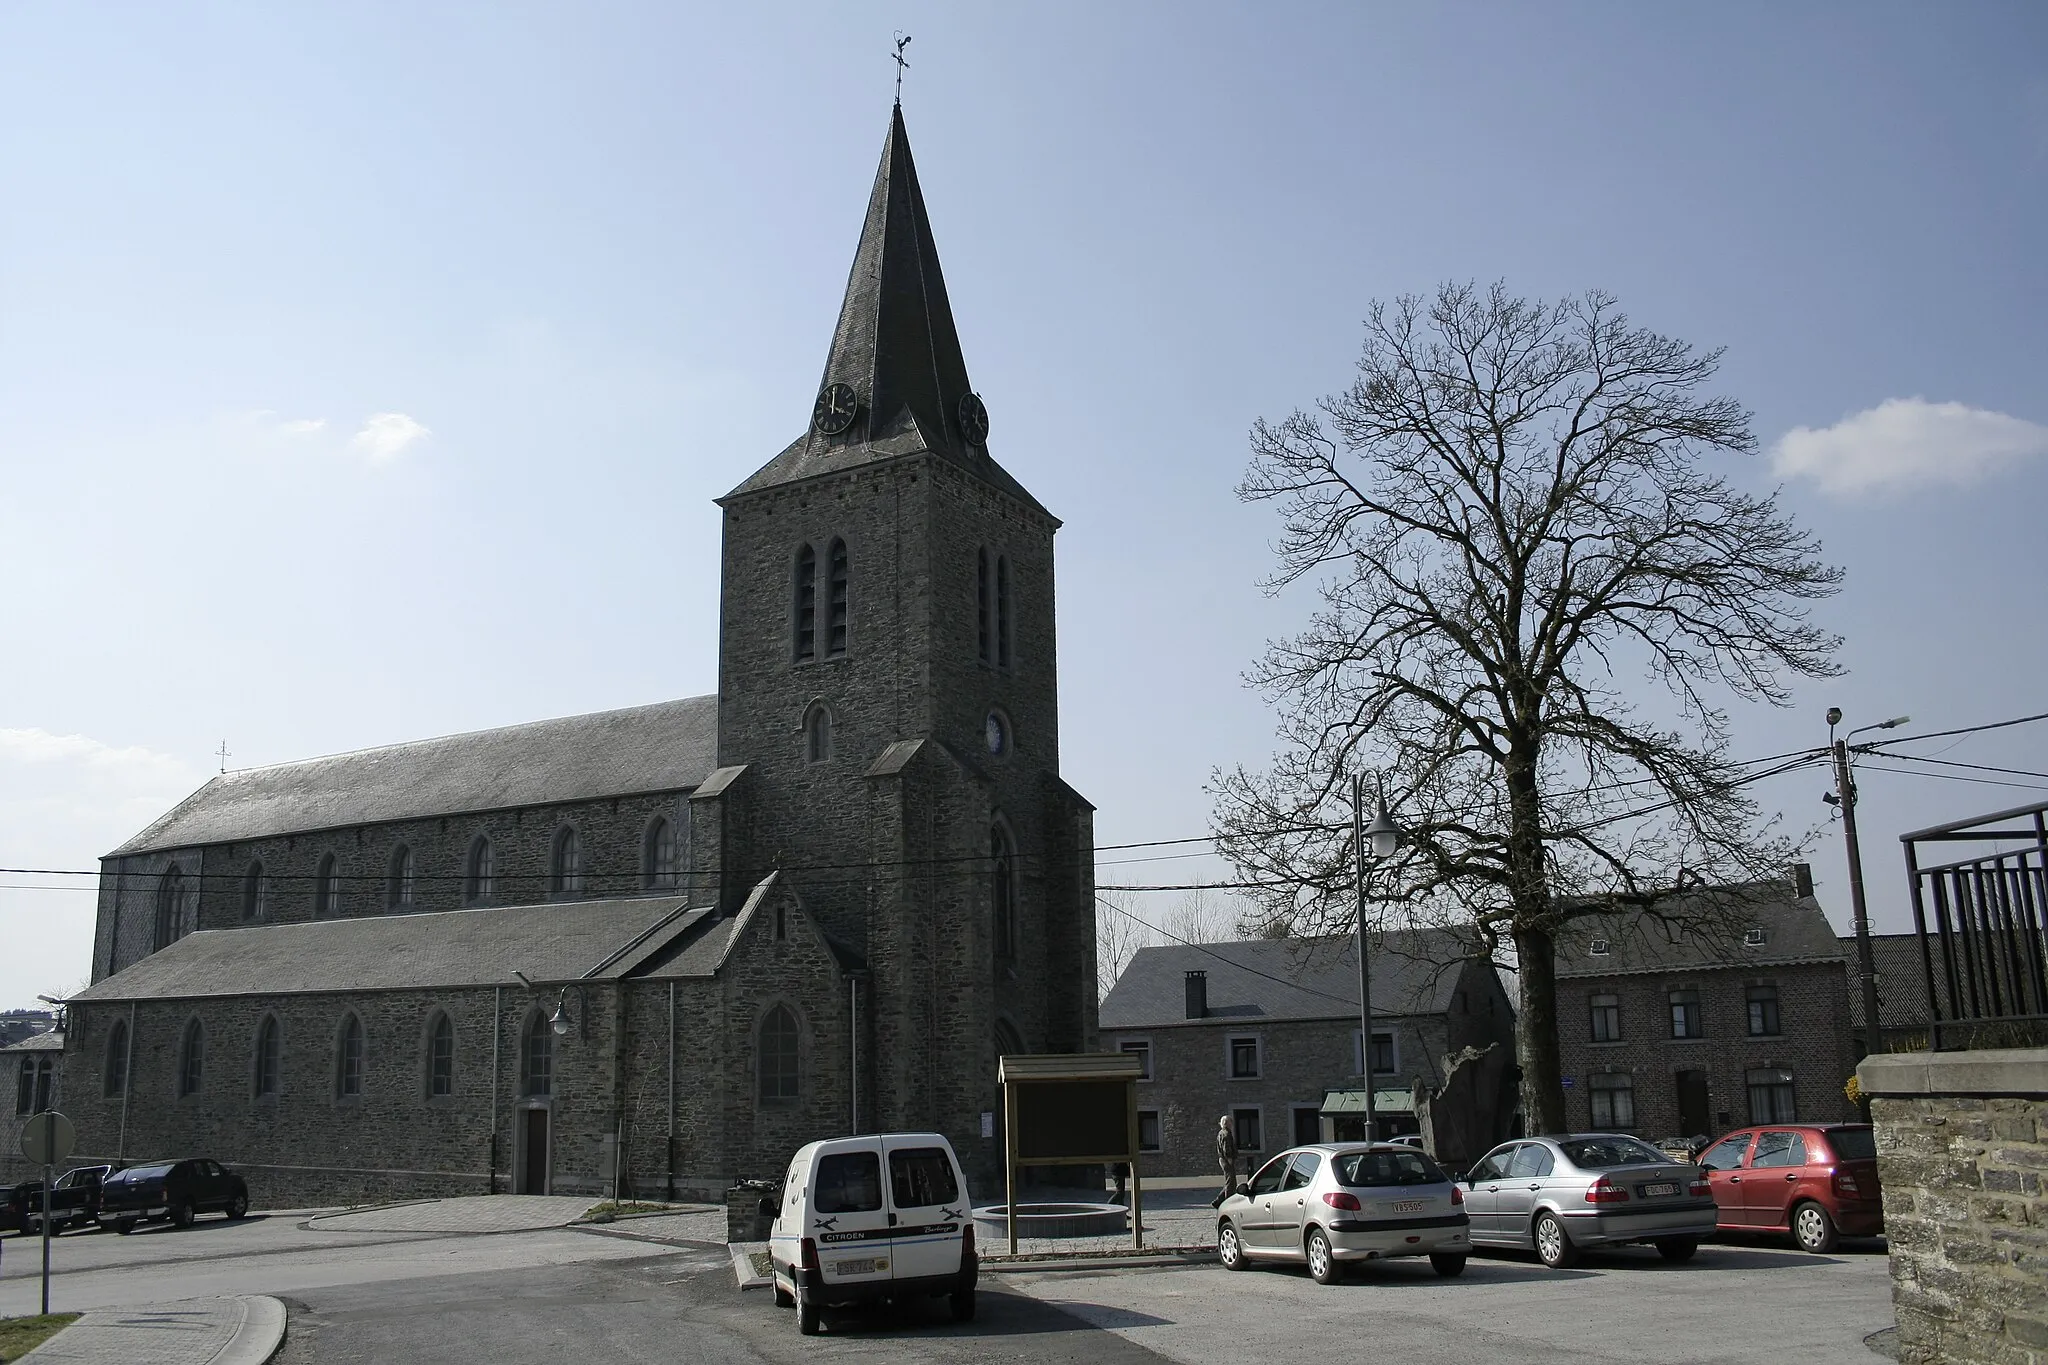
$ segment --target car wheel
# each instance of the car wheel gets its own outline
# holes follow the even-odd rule
[[[1803,1202],[1794,1211],[1792,1221],[1795,1238],[1802,1249],[1814,1254],[1826,1254],[1835,1250],[1838,1240],[1838,1231],[1828,1212],[1817,1203]]]
[[[238,1192],[232,1197],[224,1211],[227,1218],[231,1220],[240,1219],[246,1215],[248,1208],[248,1201],[246,1195]]]
[[[819,1307],[806,1297],[800,1294],[797,1298],[797,1321],[799,1330],[802,1335],[811,1336],[819,1334],[821,1324]]]
[[[1689,1261],[1693,1258],[1698,1248],[1698,1242],[1691,1238],[1666,1238],[1655,1242],[1658,1251],[1664,1260],[1675,1263],[1681,1263]]]
[[[171,1206],[169,1212],[169,1221],[178,1228],[189,1228],[195,1220],[195,1211],[190,1201],[182,1201]]]
[[[1566,1268],[1576,1263],[1578,1256],[1577,1249],[1572,1244],[1561,1220],[1554,1213],[1544,1212],[1537,1219],[1534,1226],[1534,1243],[1539,1258],[1545,1266],[1554,1269]]]
[[[1446,1278],[1455,1278],[1463,1273],[1467,1264],[1467,1256],[1463,1254],[1433,1253],[1429,1258],[1436,1275]]]
[[[1332,1284],[1344,1278],[1344,1267],[1335,1257],[1326,1233],[1321,1228],[1311,1228],[1306,1240],[1306,1255],[1311,1276],[1318,1284]]]
[[[1218,1245],[1219,1259],[1226,1270],[1239,1271],[1246,1268],[1246,1259],[1239,1235],[1233,1224],[1226,1219],[1218,1227]]]
[[[124,1236],[132,1234],[135,1228],[136,1220],[131,1218],[124,1218],[116,1221],[114,1226],[117,1234]]]
[[[953,1321],[960,1323],[971,1322],[976,1315],[976,1294],[974,1289],[969,1288],[956,1291],[950,1296],[950,1302]]]

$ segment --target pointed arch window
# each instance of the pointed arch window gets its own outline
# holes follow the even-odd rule
[[[415,897],[416,863],[414,852],[408,845],[401,843],[393,851],[388,869],[386,903],[391,909],[410,909]]]
[[[556,835],[553,846],[550,877],[550,889],[557,895],[579,895],[584,887],[584,862],[583,851],[578,832],[574,826],[565,826]]]
[[[996,957],[999,962],[1012,962],[1016,955],[1015,902],[1016,898],[1014,847],[1008,832],[1000,823],[990,827],[992,931]]]
[[[793,657],[796,662],[808,662],[816,658],[817,557],[814,548],[807,544],[799,548],[795,564],[793,594]]]
[[[103,1070],[103,1096],[110,1098],[124,1096],[127,1091],[129,1075],[129,1033],[127,1021],[117,1019],[110,1031]]]
[[[445,1098],[453,1095],[454,1030],[451,1018],[444,1012],[438,1012],[429,1028],[427,1066],[427,1093],[429,1098]]]
[[[995,601],[994,641],[996,655],[995,666],[1006,669],[1012,665],[1012,631],[1010,589],[1010,574],[1007,556],[998,556],[995,565],[994,597]]]
[[[827,657],[842,657],[847,653],[849,616],[849,556],[844,540],[835,539],[830,545],[827,610]]]
[[[205,1040],[204,1027],[199,1019],[195,1018],[188,1022],[181,1039],[177,1080],[177,1092],[180,1098],[198,1094],[203,1085]]]
[[[494,858],[492,844],[487,836],[479,835],[470,844],[465,870],[464,897],[466,902],[474,904],[490,901],[494,890]]]
[[[337,1050],[335,1092],[338,1099],[353,1099],[362,1096],[364,1081],[365,1044],[363,1027],[359,1017],[352,1012],[344,1016],[339,1034]]]
[[[812,764],[823,763],[833,756],[833,725],[830,710],[821,703],[814,703],[807,714],[804,725],[806,762]]]
[[[45,1052],[22,1055],[19,1065],[16,1115],[33,1115],[51,1109],[54,1066],[51,1056]]]
[[[662,815],[649,824],[643,839],[643,881],[646,889],[657,890],[673,889],[679,884],[680,876],[679,848],[676,823]]]
[[[280,1092],[281,1070],[281,1028],[275,1016],[266,1015],[259,1028],[253,1061],[253,1093],[256,1099],[273,1098]]]
[[[342,906],[341,880],[337,857],[329,853],[322,856],[318,865],[315,881],[315,904],[314,909],[316,918],[325,918],[340,915]]]
[[[160,877],[156,893],[155,914],[155,949],[162,949],[190,931],[190,915],[191,893],[180,865],[173,863]]]
[[[245,921],[259,922],[267,918],[267,878],[264,865],[260,860],[252,860],[244,875],[242,889],[242,916]]]
[[[800,1099],[800,1028],[795,1013],[787,1005],[776,1005],[763,1017],[758,1044],[758,1093],[762,1103],[787,1103]]]
[[[522,1036],[521,1061],[521,1093],[526,1096],[543,1097],[552,1094],[552,1069],[554,1036],[548,1015],[536,1010],[529,1020]]]
[[[993,579],[990,556],[986,546],[978,550],[977,596],[978,652],[980,660],[985,663],[994,663],[993,632]]]

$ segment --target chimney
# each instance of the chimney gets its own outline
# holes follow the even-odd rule
[[[1201,1019],[1206,1017],[1208,1012],[1206,970],[1190,970],[1185,972],[1185,988],[1186,1018],[1191,1019]]]
[[[1811,866],[1804,861],[1792,865],[1792,876],[1796,897],[1811,899],[1814,895],[1814,884]]]

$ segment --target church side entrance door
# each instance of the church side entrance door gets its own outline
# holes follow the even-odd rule
[[[546,1193],[548,1188],[549,1154],[549,1111],[542,1107],[525,1110],[525,1132],[522,1192],[533,1194]]]

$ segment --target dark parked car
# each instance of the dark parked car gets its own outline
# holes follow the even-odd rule
[[[1722,1231],[1789,1231],[1801,1247],[1816,1254],[1833,1251],[1839,1235],[1874,1236],[1885,1231],[1872,1127],[1861,1124],[1786,1124],[1752,1126],[1727,1135],[1701,1155],[1700,1164],[1708,1171]]]
[[[66,1227],[87,1225],[95,1221],[99,1206],[102,1182],[114,1169],[109,1164],[73,1168],[56,1179],[49,1201],[49,1209],[52,1235],[60,1234]],[[0,1214],[0,1227],[18,1229],[27,1235],[39,1235],[45,1204],[41,1180],[29,1180],[5,1191],[5,1212]]]
[[[248,1212],[248,1190],[242,1178],[210,1159],[194,1158],[132,1166],[109,1177],[102,1185],[99,1221],[126,1235],[140,1222],[163,1218],[180,1227],[189,1227],[198,1213],[218,1211],[235,1220]]]

